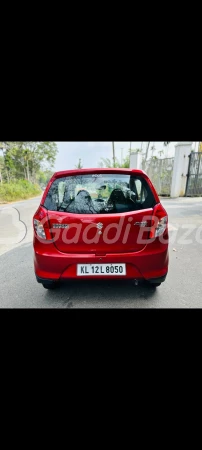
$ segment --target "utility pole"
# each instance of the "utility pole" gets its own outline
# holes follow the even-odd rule
[[[146,153],[145,160],[147,160],[148,154],[150,143],[152,141],[148,142]]]
[[[121,167],[122,167],[123,153],[123,148],[121,148]]]
[[[115,151],[114,142],[112,142],[113,156],[113,167],[115,167]]]

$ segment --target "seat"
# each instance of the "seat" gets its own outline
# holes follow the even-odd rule
[[[77,194],[74,201],[75,212],[84,213],[95,213],[92,199],[88,191],[86,190],[79,190]]]
[[[108,203],[119,204],[126,204],[126,199],[124,194],[122,190],[120,189],[114,189],[111,194],[109,198]]]
[[[108,206],[113,208],[114,212],[119,212],[117,213],[133,211],[135,208],[135,203],[124,195],[123,191],[120,189],[114,189],[111,194],[108,201]]]
[[[82,189],[78,191],[76,198],[80,200],[80,199],[84,201],[84,200],[87,201],[92,201],[91,197],[88,191],[83,189]]]

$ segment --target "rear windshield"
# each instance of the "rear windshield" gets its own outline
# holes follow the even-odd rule
[[[153,207],[156,203],[152,192],[145,179],[141,177],[128,174],[105,174],[89,174],[72,176],[56,179],[52,184],[47,194],[44,205],[48,210],[65,212],[79,214],[102,214],[127,212],[149,208]]]

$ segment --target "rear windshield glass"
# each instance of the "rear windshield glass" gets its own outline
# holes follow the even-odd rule
[[[153,207],[156,203],[152,192],[145,179],[141,177],[128,174],[105,174],[90,174],[71,176],[57,179],[52,183],[45,200],[44,205],[48,210],[65,212],[79,214],[97,214],[118,213],[134,211]]]

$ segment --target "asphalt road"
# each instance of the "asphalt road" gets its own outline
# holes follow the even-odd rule
[[[39,204],[39,198],[4,206],[0,205],[0,308],[7,308],[202,308],[202,198],[196,199],[185,198],[179,199],[161,199],[169,215],[170,231],[170,258],[169,273],[165,282],[160,287],[156,288],[141,286],[134,286],[132,281],[104,281],[92,280],[91,282],[82,280],[63,283],[60,288],[54,291],[47,291],[36,282],[33,267],[32,228],[32,217]],[[15,225],[16,211],[12,210],[14,206],[19,210],[21,223]],[[27,234],[24,240],[25,228],[27,228]],[[184,235],[189,232],[189,236]]]

